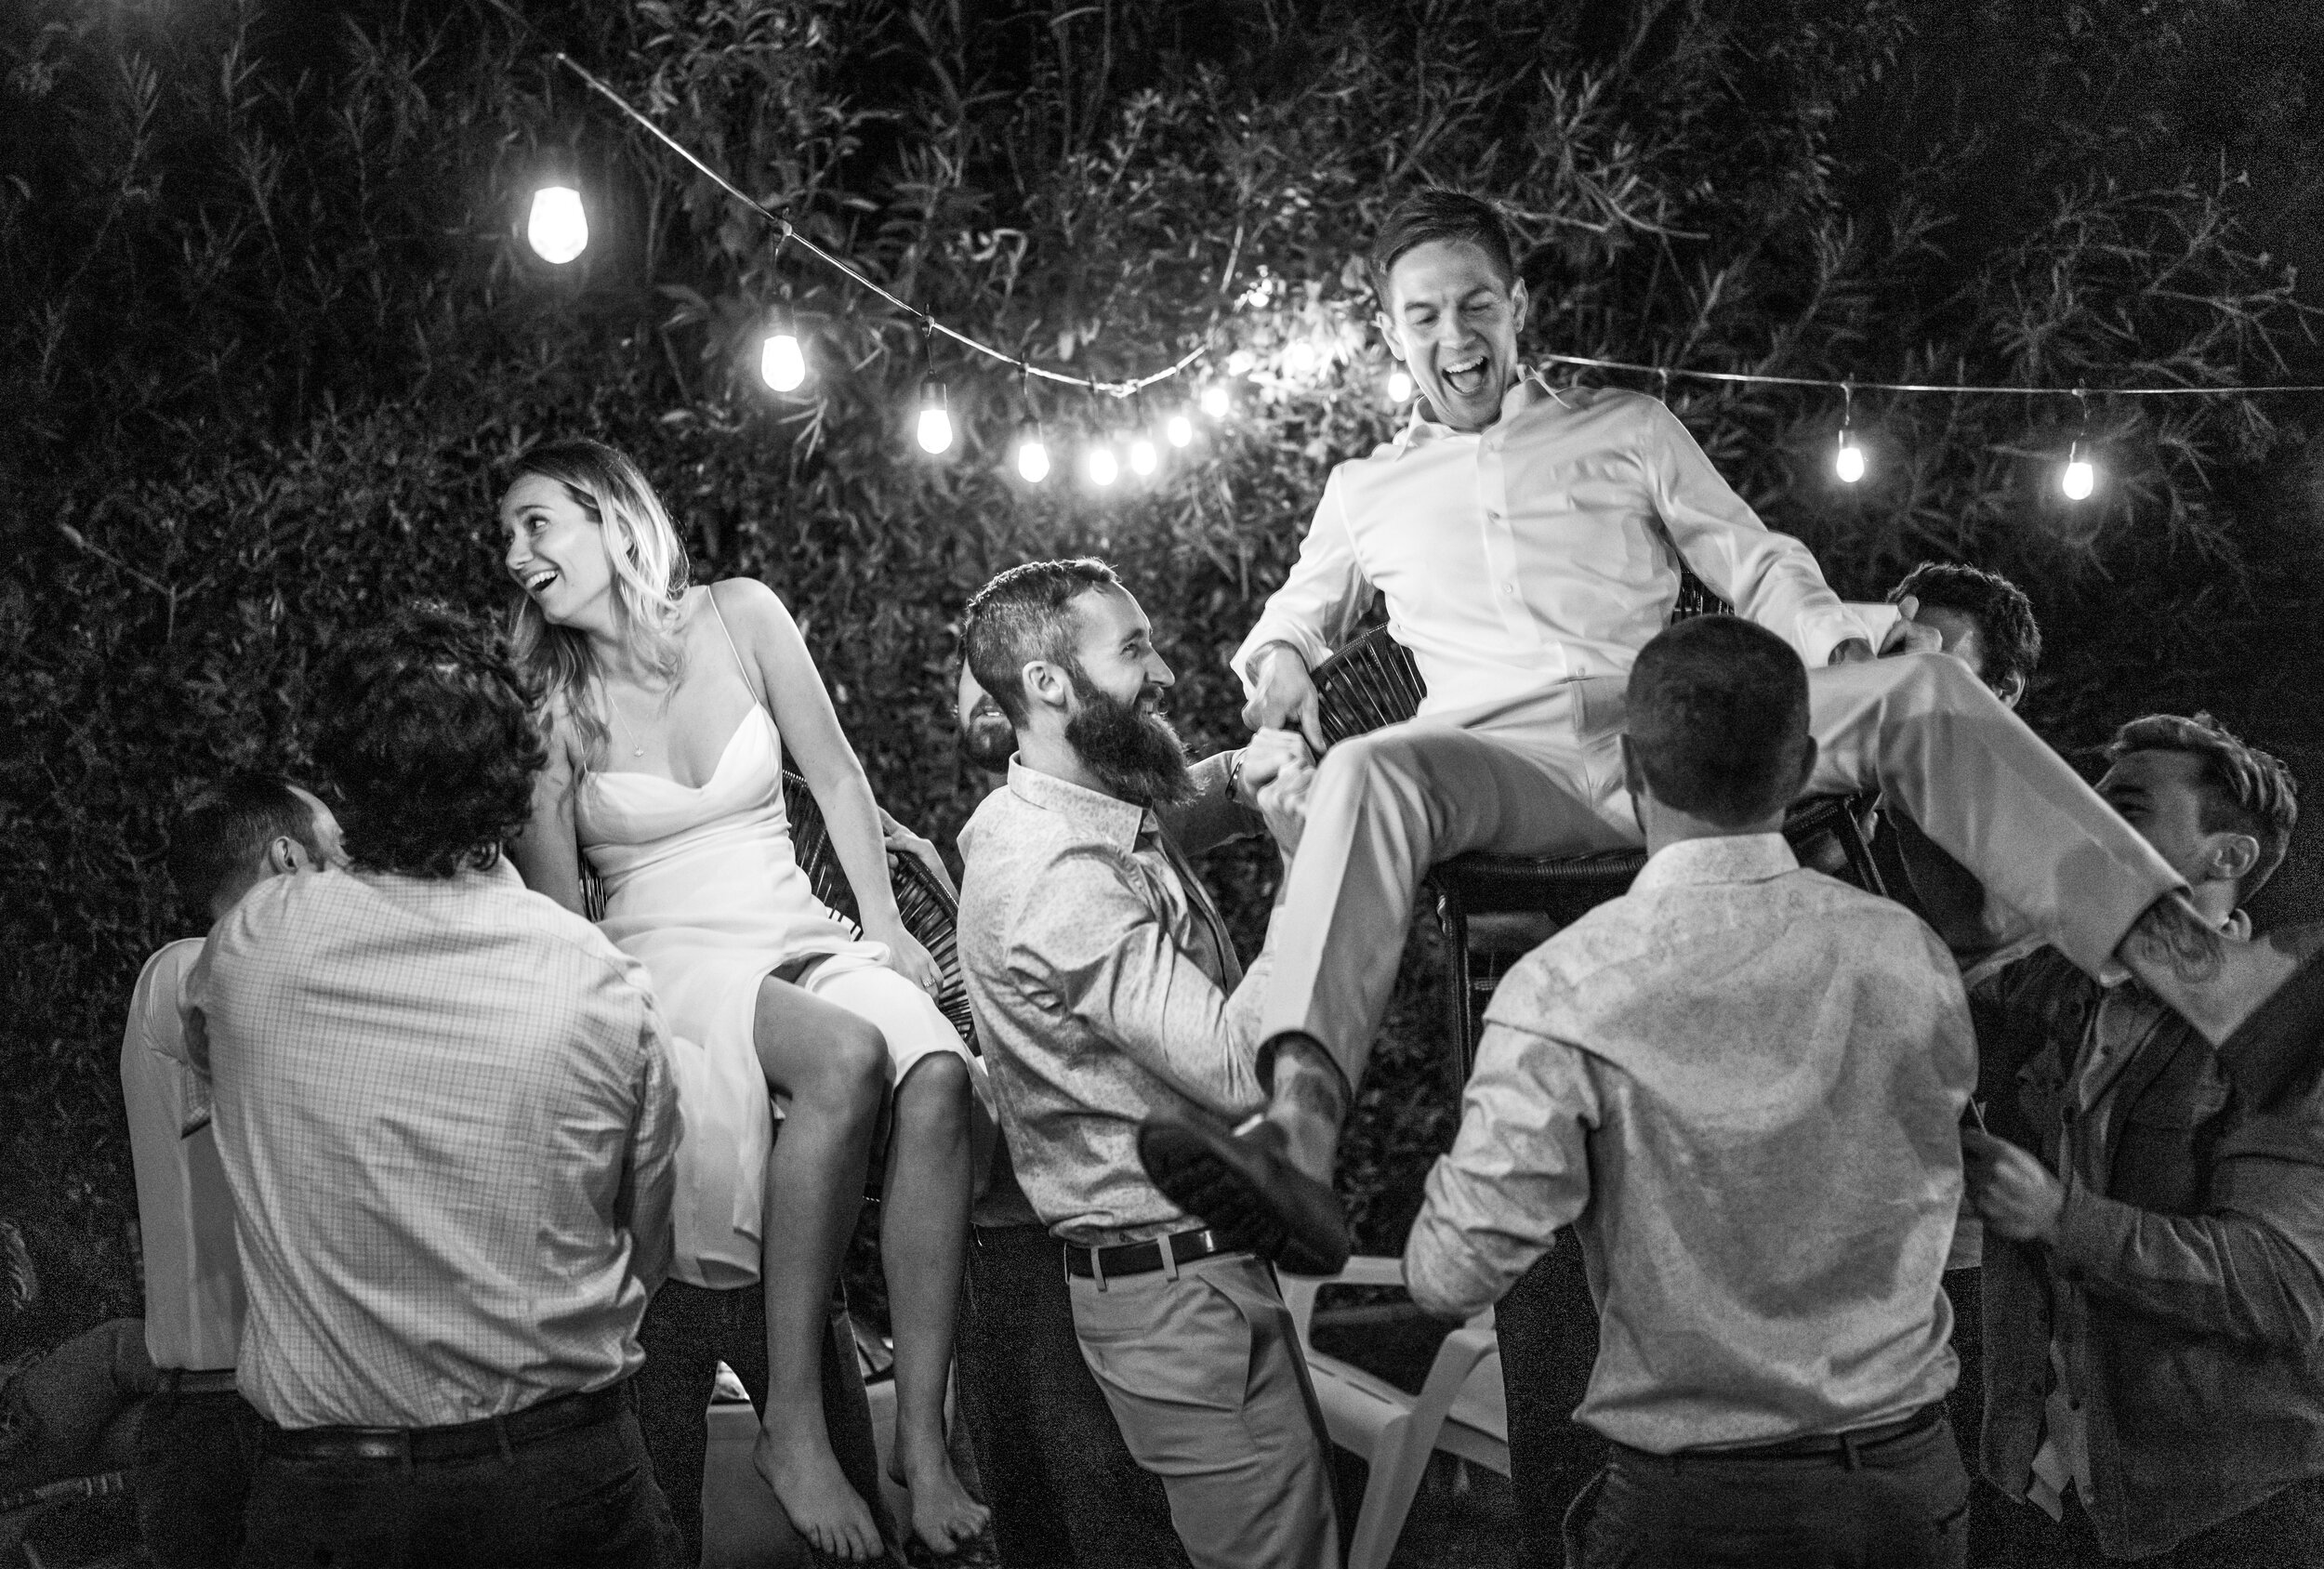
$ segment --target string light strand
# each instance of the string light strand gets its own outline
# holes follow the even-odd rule
[[[2001,394],[2083,399],[2093,392],[2105,397],[2174,396],[2236,396],[2324,393],[2324,384],[2200,387],[2172,386],[2086,389],[1960,383],[1948,384],[1863,381],[1688,369],[1633,363],[1543,350],[1533,357],[1543,362],[1657,376],[1665,391],[1672,376],[1722,383],[1774,385],[1842,391],[1844,397],[1851,389],[1899,393],[1943,394]]]
[[[1207,343],[1195,346],[1166,368],[1139,378],[1101,383],[1089,376],[1050,370],[985,344],[945,324],[906,302],[848,262],[802,234],[785,216],[747,194],[664,130],[614,90],[561,50],[552,57],[726,193],[780,227],[786,243],[794,244],[863,288],[908,315],[920,317],[927,330],[939,333],[975,352],[1017,369],[1023,375],[1072,386],[1087,385],[1092,392],[1124,399],[1184,373],[1210,351]]]

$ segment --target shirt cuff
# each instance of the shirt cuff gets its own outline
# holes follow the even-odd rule
[[[1503,1286],[1479,1260],[1458,1228],[1425,1206],[1411,1227],[1402,1264],[1406,1288],[1415,1303],[1435,1318],[1462,1322],[1499,1300]]]
[[[1846,640],[1862,639],[1878,651],[1869,633],[1858,616],[1843,603],[1828,608],[1802,612],[1795,622],[1795,636],[1804,662],[1810,669],[1829,666],[1833,653]]]

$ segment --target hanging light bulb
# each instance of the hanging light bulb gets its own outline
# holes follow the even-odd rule
[[[807,371],[800,342],[786,326],[771,334],[763,342],[760,368],[762,377],[770,389],[778,392],[789,392],[803,385]]]
[[[1133,440],[1129,447],[1129,465],[1133,472],[1141,477],[1151,476],[1158,467],[1158,454],[1155,444],[1147,436],[1142,434]]]
[[[1029,422],[1023,429],[1017,452],[1017,470],[1026,481],[1037,484],[1041,482],[1050,471],[1050,461],[1038,424]]]
[[[1314,345],[1305,338],[1298,338],[1287,345],[1283,354],[1283,368],[1287,375],[1296,378],[1304,378],[1313,374],[1317,365],[1319,357]]]
[[[917,440],[921,448],[931,455],[944,454],[952,444],[953,429],[948,412],[946,390],[941,383],[930,382],[923,385],[921,403],[917,425]]]
[[[588,228],[578,191],[571,187],[555,185],[539,188],[533,197],[526,231],[528,243],[543,259],[558,266],[572,261],[583,252],[588,242]]]
[[[2069,459],[2063,471],[2061,484],[2062,493],[2070,500],[2080,501],[2088,498],[2094,490],[2095,472],[2093,464],[2079,456],[2078,443],[2069,453]]]
[[[1853,442],[1850,431],[1843,429],[1840,436],[1840,442],[1835,462],[1835,469],[1838,477],[1842,482],[1853,484],[1860,481],[1866,472],[1866,458],[1863,450]]]
[[[1408,372],[1399,366],[1389,374],[1386,384],[1387,396],[1392,402],[1402,403],[1409,400],[1415,391],[1415,385]]]
[[[1102,442],[1092,446],[1087,461],[1088,474],[1092,482],[1101,487],[1111,486],[1119,476],[1119,464],[1110,445]]]
[[[1215,420],[1224,418],[1230,410],[1231,404],[1230,395],[1224,384],[1215,382],[1205,388],[1199,401],[1202,413]]]
[[[1166,438],[1172,446],[1182,448],[1189,445],[1194,434],[1192,422],[1183,413],[1170,415],[1166,427]]]

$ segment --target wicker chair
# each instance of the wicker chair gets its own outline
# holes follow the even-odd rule
[[[957,952],[957,904],[952,895],[919,861],[906,854],[890,854],[891,884],[905,928],[927,949],[944,979],[935,1002],[973,1053],[979,1049]],[[830,841],[828,827],[810,788],[802,778],[787,771],[782,775],[786,811],[789,821],[795,859],[807,877],[814,898],[861,930],[857,904]],[[604,891],[584,859],[582,864],[586,908],[592,920],[603,915]]]
[[[1624,892],[1647,857],[1642,848],[1568,857],[1532,857],[1471,852],[1435,866],[1422,886],[1446,943],[1449,974],[1446,1026],[1453,1048],[1446,1062],[1458,1092],[1472,1066],[1481,1012],[1502,974],[1515,959],[1588,910]],[[1412,718],[1426,692],[1412,654],[1381,626],[1367,633],[1317,667],[1313,678],[1318,692],[1321,726],[1328,744]],[[1784,829],[1802,864],[1840,875],[1875,894],[1887,892],[1859,825],[1868,801],[1860,796],[1802,799],[1789,813]],[[1690,573],[1684,574],[1671,621],[1731,609]]]

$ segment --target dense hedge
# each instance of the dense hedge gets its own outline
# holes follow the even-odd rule
[[[2027,221],[1972,256],[1947,252],[1937,176],[1898,179],[1883,211],[1846,210],[1829,156],[1832,117],[1865,101],[1912,35],[1912,5],[1673,3],[1633,30],[1604,5],[865,5],[829,0],[587,1],[525,21],[488,0],[431,7],[123,7],[29,0],[0,22],[0,258],[20,308],[0,327],[0,391],[21,422],[1,455],[17,568],[0,587],[0,853],[6,1208],[24,1216],[68,1317],[134,1301],[133,1222],[113,1061],[121,1006],[142,955],[183,930],[154,865],[169,813],[206,777],[249,763],[300,768],[305,672],[332,637],[416,596],[503,606],[492,508],[499,466],[538,435],[584,430],[629,447],[670,497],[706,575],[759,574],[794,605],[882,798],[947,836],[984,786],[954,760],[949,711],[953,617],[990,572],[1037,552],[1101,551],[1138,587],[1182,680],[1174,706],[1198,744],[1232,741],[1236,696],[1221,662],[1287,562],[1327,468],[1389,429],[1357,250],[1386,199],[1417,181],[1449,180],[1502,196],[1525,230],[1538,347],[1770,372],[2075,383],[2267,378],[2300,324],[2288,281],[2237,236],[2233,180],[2109,186],[2062,142]],[[2040,487],[2073,417],[2064,406],[1857,400],[1875,477],[1843,492],[1825,468],[1839,410],[1811,395],[1677,388],[1672,401],[1768,520],[1811,541],[1843,590],[1869,594],[1923,554],[1999,564],[2034,590],[2057,652],[2037,717],[2076,742],[2150,702],[2216,701],[2223,670],[2290,671],[2316,547],[2306,469],[2265,467],[2300,439],[2255,403],[2093,404],[2089,433],[2110,474],[2099,501],[2070,511]],[[908,446],[918,337],[911,321],[830,280],[542,61],[550,46],[571,50],[742,181],[909,299],[1007,349],[1106,376],[1143,371],[1206,338],[1238,387],[1238,412],[1153,486],[1102,499],[1063,478],[1029,492],[1003,461],[1022,408],[1014,376],[939,351],[962,439],[944,463]],[[1426,1028],[1400,1024],[1347,1176],[1381,1241],[1450,1108],[1424,1099]],[[554,167],[585,180],[597,241],[562,273],[531,259],[513,236],[530,184]],[[756,337],[777,303],[807,329],[816,376],[793,399],[753,382]],[[2125,72],[2169,45],[2151,6],[2089,7]],[[1141,411],[1039,391],[1052,436]],[[1252,930],[1266,860],[1247,852],[1217,865]],[[1296,336],[1323,350],[1317,375],[1283,375],[1279,350]]]

